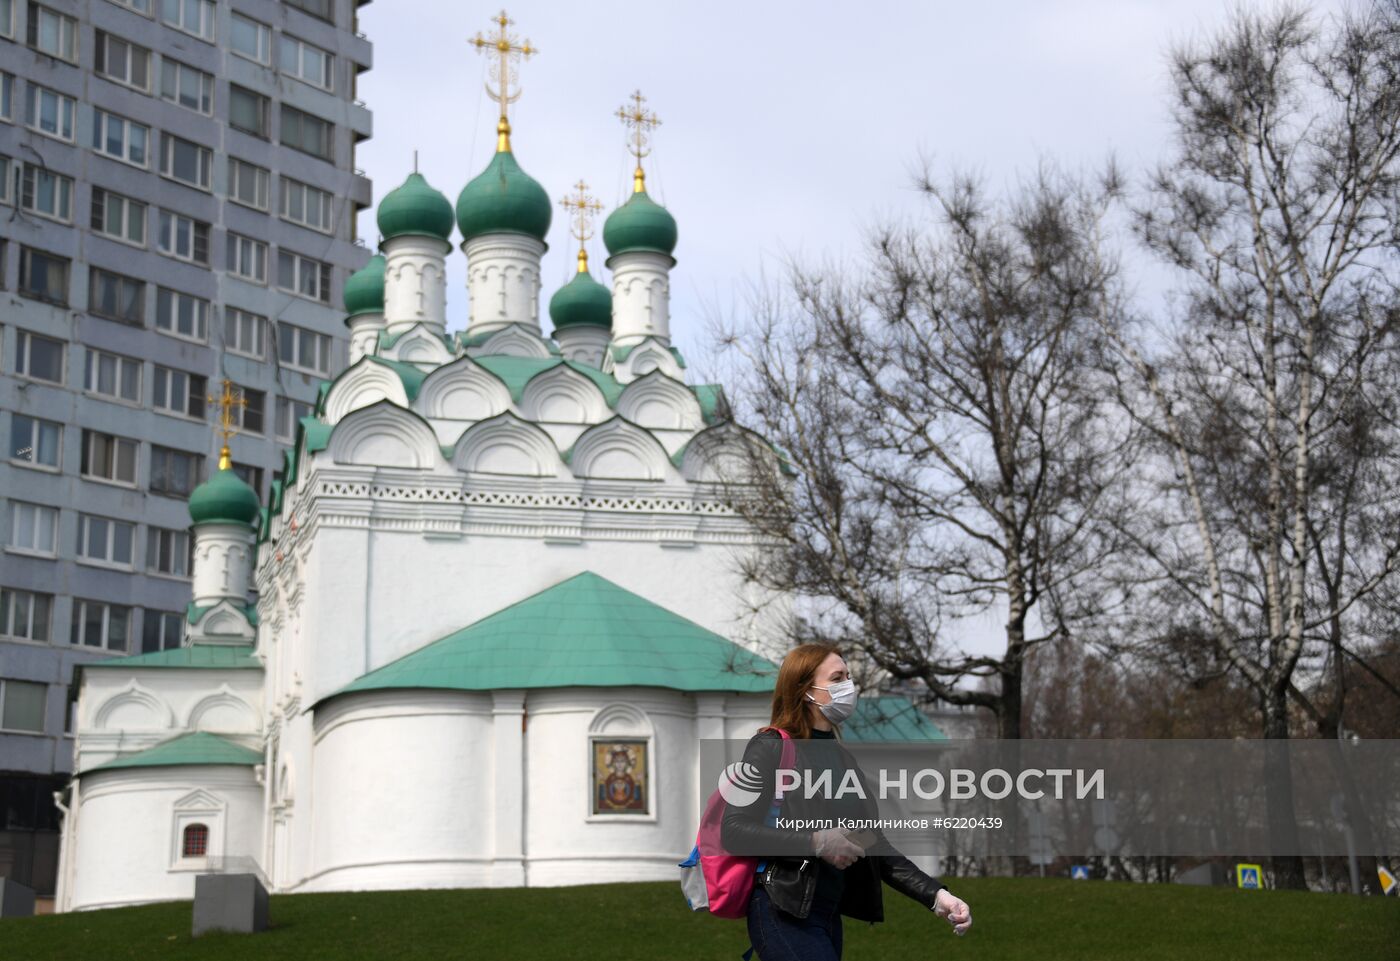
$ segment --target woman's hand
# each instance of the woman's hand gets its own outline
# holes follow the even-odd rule
[[[832,828],[813,832],[812,836],[814,853],[839,869],[847,868],[865,854],[864,850],[852,841],[840,830]]]
[[[969,907],[965,902],[950,893],[947,889],[943,888],[937,892],[933,909],[936,915],[947,920],[952,925],[955,934],[961,936],[969,929],[972,922]]]

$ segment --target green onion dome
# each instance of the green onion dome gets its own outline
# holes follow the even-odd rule
[[[431,187],[421,175],[415,172],[409,175],[403,184],[386,195],[378,206],[377,221],[380,233],[385,240],[400,236],[424,235],[446,240],[450,237],[453,224],[452,206],[445,196]]]
[[[188,509],[193,523],[230,523],[252,525],[260,516],[260,502],[257,493],[229,467],[221,467],[211,478],[196,487],[189,498]]]
[[[544,242],[552,219],[552,205],[543,187],[523,171],[509,150],[499,150],[484,171],[464,187],[457,201],[456,212],[458,226],[465,241],[490,233],[523,233]]]
[[[628,201],[617,208],[609,215],[604,224],[603,239],[610,255],[639,250],[652,251],[671,255],[677,241],[677,222],[666,209],[652,200],[644,190],[636,190]]]
[[[381,255],[374,255],[365,266],[351,275],[346,282],[343,294],[346,313],[351,316],[368,313],[382,313],[384,309],[385,295],[385,258]]]
[[[559,289],[550,300],[549,313],[556,329],[586,325],[611,328],[612,298],[609,289],[597,281],[586,270],[586,260],[581,259],[581,269],[570,282]]]

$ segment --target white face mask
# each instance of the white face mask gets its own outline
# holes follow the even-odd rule
[[[818,709],[828,721],[839,724],[849,718],[854,712],[857,702],[857,691],[853,680],[848,679],[826,687],[813,687],[827,691],[831,699],[829,703],[817,703]],[[806,696],[815,703],[815,699],[809,691]]]

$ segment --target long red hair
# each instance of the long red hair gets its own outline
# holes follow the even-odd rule
[[[770,726],[783,729],[796,738],[810,738],[812,731],[811,716],[804,695],[812,684],[820,665],[832,654],[840,655],[840,651],[833,645],[818,643],[810,643],[797,646],[788,652],[780,666],[772,699]]]

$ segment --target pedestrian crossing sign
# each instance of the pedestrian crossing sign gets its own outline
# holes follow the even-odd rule
[[[1263,889],[1261,866],[1256,864],[1246,864],[1242,863],[1236,865],[1236,874],[1237,886],[1242,889]]]

